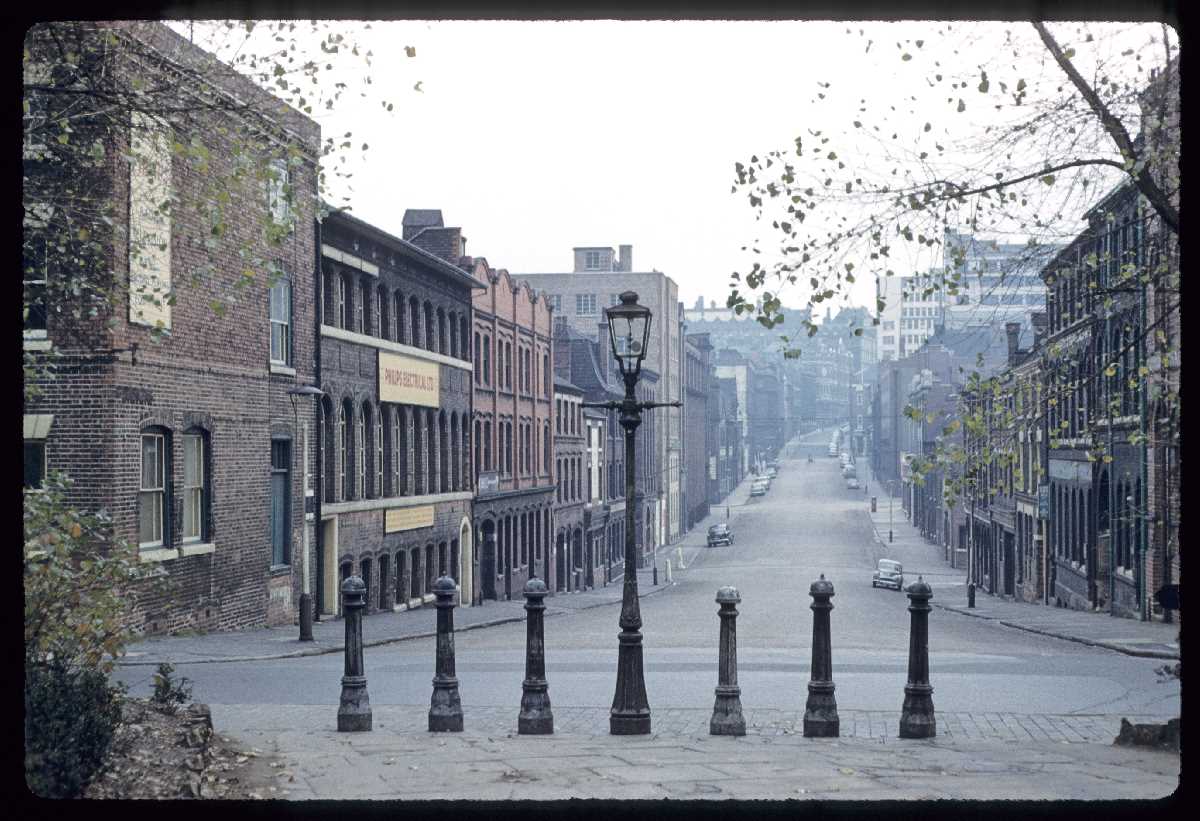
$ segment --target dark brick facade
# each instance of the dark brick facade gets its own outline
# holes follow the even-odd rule
[[[245,149],[248,126],[239,116],[213,111],[197,112],[174,126],[173,138],[181,144],[202,136],[209,152],[207,170],[175,155],[158,179],[171,193],[168,268],[172,297],[168,335],[157,341],[147,325],[130,322],[128,223],[116,225],[106,250],[117,278],[114,303],[92,322],[73,322],[51,305],[45,341],[25,339],[47,367],[39,395],[25,412],[54,415],[46,444],[48,469],[64,471],[74,482],[72,503],[112,513],[114,535],[138,543],[142,432],[162,431],[167,447],[163,543],[141,549],[143,560],[155,563],[162,573],[142,588],[133,606],[136,630],[153,633],[190,629],[229,629],[293,622],[302,581],[299,566],[304,533],[301,449],[287,389],[312,380],[315,369],[313,327],[314,201],[316,159],[320,149],[319,126],[230,71],[203,70],[216,92],[263,103],[256,121],[264,136],[250,148],[260,164],[294,146],[300,159],[289,167],[294,229],[275,245],[262,232],[270,206],[263,180],[252,175],[228,187],[228,212],[237,216],[214,246],[199,241],[212,234],[210,203],[200,194],[209,178],[232,179],[236,140]],[[266,270],[245,281],[243,253],[278,264],[291,280],[291,348],[288,367],[271,366],[269,298]],[[284,563],[272,567],[270,505],[272,437],[291,438],[289,554]],[[183,433],[200,431],[207,446],[203,536],[186,542],[182,539],[184,471]],[[167,61],[146,71],[169,72],[171,65],[205,66],[212,58],[160,24],[116,23],[112,28],[151,47]],[[131,162],[116,160],[103,187],[111,193],[114,213],[130,218]],[[128,148],[128,131],[105,135],[114,158]],[[316,468],[310,451],[309,472]]]

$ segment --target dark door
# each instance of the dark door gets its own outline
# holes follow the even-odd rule
[[[1012,534],[1005,532],[1004,537],[1004,591],[1006,595],[1012,596],[1015,592],[1015,555],[1014,538]]]
[[[497,545],[494,524],[489,521],[483,525],[483,547],[481,561],[482,594],[485,599],[496,600],[496,565],[497,557],[496,553]]]

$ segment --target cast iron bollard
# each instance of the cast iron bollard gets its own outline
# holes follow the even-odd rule
[[[930,738],[936,735],[934,708],[931,695],[933,690],[929,683],[928,638],[928,615],[931,609],[928,603],[932,595],[931,587],[919,576],[917,581],[908,587],[911,618],[908,675],[898,735],[902,738]]]
[[[372,727],[372,717],[363,662],[362,625],[362,612],[366,604],[366,585],[359,576],[351,576],[344,581],[341,588],[345,623],[344,672],[337,721],[338,732],[370,731]]]
[[[437,618],[436,653],[436,672],[433,682],[433,690],[429,715],[429,732],[459,732],[463,730],[463,716],[455,671],[453,613],[453,598],[456,592],[454,579],[443,575],[434,582],[433,589],[436,598]]]
[[[810,585],[810,596],[814,599],[810,606],[813,613],[812,662],[805,714],[803,720],[803,737],[839,737],[840,726],[834,694],[835,686],[832,678],[830,612],[833,606],[830,600],[834,593],[834,586],[821,574],[819,579]]]
[[[553,734],[553,718],[545,673],[544,632],[544,599],[549,592],[543,580],[535,577],[528,581],[523,592],[526,601],[524,608],[527,613],[526,675],[522,685],[522,695],[520,712],[518,718],[518,734]]]
[[[736,606],[741,600],[737,589],[727,585],[717,590],[716,601],[719,605],[720,630],[719,645],[719,676],[713,713],[710,723],[710,734],[742,736],[747,733],[740,700],[740,688],[737,683]]]
[[[312,598],[310,594],[303,592],[299,598],[299,623],[300,631],[299,640],[310,642],[315,640],[312,633],[313,615]]]
[[[975,586],[973,582],[968,584],[968,608],[975,608]]]
[[[657,563],[656,558],[652,568],[652,582],[653,586],[658,586],[658,574]]]

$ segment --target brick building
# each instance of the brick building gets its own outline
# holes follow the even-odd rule
[[[474,593],[478,599],[518,598],[527,580],[535,575],[545,580],[554,578],[553,521],[557,476],[554,463],[553,377],[550,303],[524,282],[517,282],[503,269],[492,269],[482,257],[463,261],[483,289],[475,293],[473,304],[473,349],[475,353],[473,416],[474,466],[478,479],[475,503],[476,542],[480,545],[478,578]]]
[[[619,294],[630,289],[638,294],[639,303],[652,311],[651,336],[643,366],[643,383],[649,370],[655,374],[655,391],[648,401],[682,401],[682,337],[677,285],[673,279],[658,271],[634,271],[631,245],[621,245],[618,252],[610,247],[593,246],[573,248],[574,266],[570,273],[524,273],[517,275],[548,294],[557,316],[562,316],[576,331],[590,337],[598,323],[604,322],[603,309],[619,303]],[[651,513],[650,534],[654,545],[672,542],[681,533],[680,498],[681,494],[682,408],[660,408],[643,415],[642,425],[653,432],[649,441],[653,444],[652,471],[643,475],[646,483],[638,489]]]
[[[305,478],[316,471],[315,449],[304,463],[297,421],[315,419],[312,405],[294,411],[287,391],[316,379],[314,291],[316,169],[321,146],[319,126],[159,23],[100,23],[92,29],[95,38],[114,37],[101,49],[85,50],[90,70],[113,81],[106,116],[146,77],[192,77],[161,99],[158,84],[143,84],[141,109],[125,111],[123,123],[90,133],[111,159],[96,167],[65,169],[71,180],[95,193],[114,219],[82,225],[99,248],[99,263],[89,270],[56,255],[48,223],[28,222],[24,239],[27,316],[23,337],[41,393],[25,405],[26,472],[36,485],[45,469],[64,472],[74,483],[69,503],[112,514],[112,535],[136,544],[142,561],[158,568],[157,578],[140,589],[133,607],[138,631],[215,630],[293,623],[313,534],[305,519]],[[74,283],[111,290],[113,296],[92,315],[73,319],[64,278],[69,267]],[[26,145],[27,198],[63,171]],[[79,94],[71,98],[82,139],[89,121],[82,111],[96,100]],[[34,114],[56,105],[49,91],[27,96]],[[227,220],[219,221],[209,187],[220,180]],[[34,74],[43,42],[35,28],[29,38]],[[203,153],[173,150],[178,145],[204,147]]]
[[[317,567],[319,612],[338,613],[340,582],[353,573],[367,584],[367,612],[411,608],[433,600],[432,583],[445,574],[459,581],[461,602],[468,605],[476,560],[471,519],[472,487],[470,448],[472,370],[470,336],[472,292],[483,288],[458,266],[463,241],[458,228],[404,225],[404,237],[397,237],[345,213],[335,212],[321,226],[320,353],[322,489]]]
[[[710,460],[713,465],[711,469],[715,481],[715,457],[716,441],[715,432],[709,424],[710,410],[709,376],[712,369],[710,358],[713,349],[707,333],[687,334],[685,338],[683,378],[684,382],[684,475],[683,490],[684,512],[684,530],[690,530],[694,523],[708,515],[710,505],[709,488]]]
[[[580,388],[556,375],[554,379],[554,451],[556,483],[554,514],[554,545],[555,575],[548,581],[556,592],[574,591],[592,587],[595,561],[590,540],[585,539],[584,511],[586,490],[587,432],[584,422],[582,405],[584,393]]]

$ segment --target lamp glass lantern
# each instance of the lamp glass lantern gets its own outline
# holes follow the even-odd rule
[[[651,322],[651,313],[650,309],[637,303],[638,295],[632,291],[627,291],[620,294],[620,304],[604,309],[609,328],[612,349],[623,376],[631,377],[636,380],[646,354]]]

